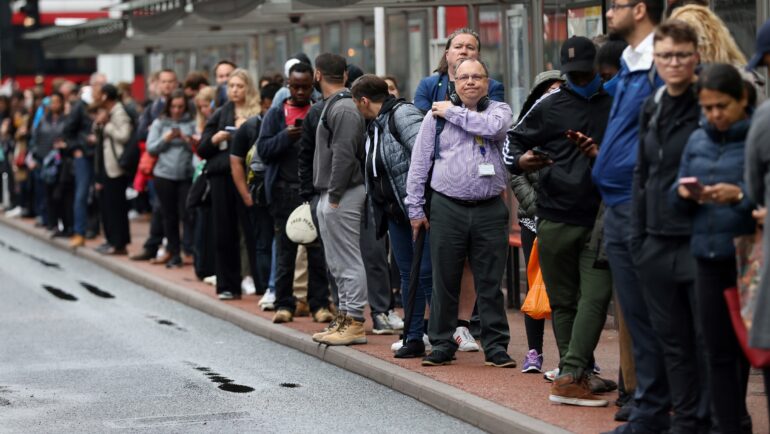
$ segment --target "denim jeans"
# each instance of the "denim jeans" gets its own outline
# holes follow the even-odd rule
[[[637,267],[633,259],[631,243],[631,203],[626,203],[607,208],[604,223],[604,241],[619,304],[633,342],[633,352],[637,377],[637,385],[635,395],[636,406],[632,411],[629,422],[639,433],[666,431],[670,424],[669,408],[671,403],[665,368],[663,361],[663,351],[651,323],[646,301],[638,275]]]
[[[34,207],[34,211],[39,220],[44,226],[48,227],[49,223],[46,193],[46,184],[43,178],[42,169],[42,163],[38,163],[38,166],[32,171],[33,179]]]
[[[79,235],[85,236],[88,222],[88,197],[89,189],[93,180],[94,172],[93,161],[86,157],[74,158],[75,178],[75,194],[73,206],[74,222],[74,232]]]
[[[402,302],[406,309],[410,289],[409,284],[414,251],[414,245],[411,226],[407,223],[397,223],[389,221],[389,233],[391,245],[400,276]],[[408,332],[406,337],[408,341],[421,341],[424,333],[424,315],[426,304],[430,302],[433,284],[430,254],[429,235],[426,233],[424,248],[421,260],[418,291],[415,295],[414,307]]]

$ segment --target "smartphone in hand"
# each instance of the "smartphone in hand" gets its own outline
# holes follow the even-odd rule
[[[532,149],[533,154],[541,158],[546,159],[550,159],[551,157],[549,153],[543,150],[538,146],[537,146],[533,148]]]
[[[684,177],[679,180],[679,184],[688,190],[692,197],[697,200],[700,196],[703,190],[703,185],[699,181],[697,177]]]
[[[302,127],[303,119],[299,118],[297,118],[296,120],[295,118],[294,126],[298,128],[300,128]]]

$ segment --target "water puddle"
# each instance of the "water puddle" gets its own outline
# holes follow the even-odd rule
[[[56,297],[63,300],[72,301],[77,301],[78,299],[77,297],[58,288],[48,285],[42,285],[45,290]]]
[[[297,388],[301,386],[300,384],[294,383],[281,383],[279,384],[281,387],[288,388]]]
[[[109,299],[116,298],[112,294],[97,287],[97,286],[81,281],[80,284],[87,290],[92,294],[98,297]]]
[[[8,250],[14,253],[21,254],[49,268],[53,268],[61,270],[63,268],[57,263],[48,261],[48,260],[39,257],[32,254],[26,253],[16,247],[12,245],[7,245]],[[2,246],[7,246],[4,242]]]

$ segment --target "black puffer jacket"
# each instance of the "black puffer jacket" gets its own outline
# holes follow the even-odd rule
[[[537,211],[537,195],[536,191],[538,182],[538,172],[533,172],[522,175],[512,175],[510,183],[513,193],[519,204],[517,213],[518,219],[527,218],[534,219]]]

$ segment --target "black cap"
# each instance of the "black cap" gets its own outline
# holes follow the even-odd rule
[[[593,71],[596,54],[596,47],[590,39],[578,36],[573,36],[566,41],[562,46],[561,51],[561,72],[566,73],[576,71],[586,72]]]

